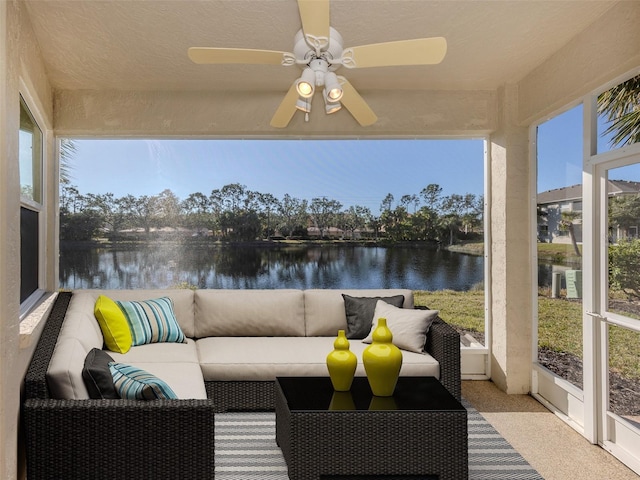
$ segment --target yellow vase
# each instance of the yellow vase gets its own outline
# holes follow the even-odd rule
[[[351,411],[356,409],[354,401],[350,391],[335,391],[332,395],[329,407],[329,411]]]
[[[397,405],[394,397],[392,396],[382,397],[384,396],[377,396],[373,395],[368,410],[371,411],[381,411],[398,410]]]
[[[402,351],[392,343],[393,334],[388,327],[386,318],[378,318],[377,326],[372,335],[373,343],[363,351],[363,361],[368,381],[374,395],[384,397],[393,395],[402,363]]]
[[[350,390],[357,364],[357,358],[355,354],[349,350],[349,342],[346,337],[345,330],[339,330],[338,335],[334,342],[334,350],[327,355],[326,362],[330,377],[335,391],[342,392],[346,392]]]

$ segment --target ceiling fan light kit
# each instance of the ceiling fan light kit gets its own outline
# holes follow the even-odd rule
[[[288,66],[297,65],[303,69],[300,77],[294,82],[273,116],[270,123],[274,128],[285,128],[297,110],[305,111],[305,121],[309,120],[311,101],[317,87],[321,87],[326,114],[336,113],[344,106],[361,126],[369,126],[377,121],[377,116],[346,78],[337,76],[335,72],[341,67],[350,68],[364,68],[385,66],[426,65],[438,64],[443,60],[447,49],[446,41],[443,37],[423,38],[358,46],[344,49],[342,35],[329,25],[329,0],[298,0],[298,4],[302,27],[295,35],[293,53],[265,50],[225,48],[191,47],[188,52],[189,59],[200,64],[224,64],[239,63]]]
[[[301,111],[307,113],[311,112],[311,103],[309,98],[305,98],[301,97],[297,99],[296,104],[296,108]]]
[[[330,98],[326,88],[323,91],[323,97],[325,104],[325,110],[326,114],[331,114],[338,111],[343,107],[339,101],[335,101]]]
[[[296,81],[296,88],[300,96],[304,98],[309,98],[313,96],[317,82],[316,77],[316,72],[312,68],[308,67],[303,70],[301,77]]]
[[[327,98],[334,102],[338,102],[342,98],[343,92],[342,88],[338,82],[337,75],[333,72],[328,72],[324,78],[324,82]]]

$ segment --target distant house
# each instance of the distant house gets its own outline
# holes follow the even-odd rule
[[[540,192],[537,196],[538,229],[538,241],[548,243],[572,243],[567,229],[561,229],[562,213],[576,212],[573,220],[575,238],[578,243],[582,243],[582,184]],[[621,180],[608,180],[608,197],[623,195],[640,194],[640,182]],[[638,238],[638,225],[625,228],[622,232],[619,227],[612,230],[612,238],[629,237]],[[637,223],[640,225],[640,218]]]

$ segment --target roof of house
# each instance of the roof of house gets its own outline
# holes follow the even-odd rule
[[[578,184],[569,186],[538,193],[537,200],[538,205],[545,204],[552,204],[567,201],[574,201],[582,199],[582,185]],[[623,194],[627,194],[640,193],[640,182],[621,180],[609,180],[607,189],[609,196],[613,196]]]

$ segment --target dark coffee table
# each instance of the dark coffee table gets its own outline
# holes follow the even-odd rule
[[[351,479],[419,479],[468,480],[467,411],[434,377],[400,377],[393,397],[373,397],[366,377],[356,377],[350,392],[335,395],[329,377],[278,377],[275,382],[276,440],[283,452],[290,480]]]

